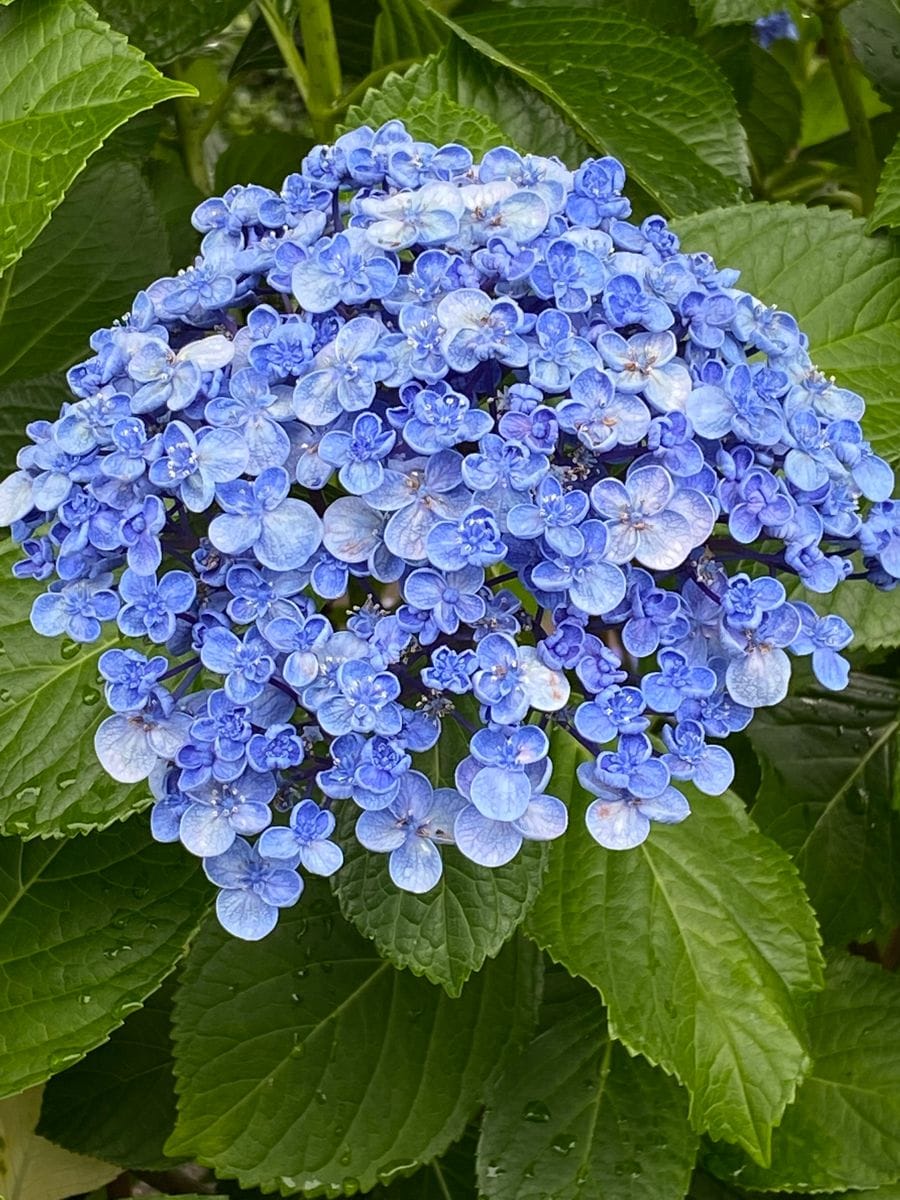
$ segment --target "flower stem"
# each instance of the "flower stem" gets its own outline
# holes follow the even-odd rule
[[[175,122],[185,168],[191,180],[204,195],[209,195],[212,187],[203,151],[203,145],[206,134],[196,120],[194,101],[191,97],[180,96],[173,99]],[[184,78],[176,62],[168,71],[175,80]]]
[[[309,109],[310,89],[309,74],[305,63],[294,42],[290,29],[282,19],[275,0],[258,0],[259,10],[267,24],[288,71],[305,106]]]
[[[879,170],[870,127],[858,85],[857,68],[852,56],[849,40],[840,17],[840,4],[825,3],[819,9],[825,46],[835,82],[848,123],[849,131],[854,148],[863,214],[869,213],[873,207]]]
[[[300,26],[307,66],[310,94],[307,106],[316,135],[325,138],[331,135],[333,127],[333,113],[343,88],[340,62],[329,0],[300,0],[299,7]]]

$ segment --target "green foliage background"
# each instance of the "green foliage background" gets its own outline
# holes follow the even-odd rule
[[[759,1194],[900,1197],[900,683],[900,592],[881,594],[851,582],[825,601],[857,628],[851,688],[827,697],[802,675],[792,697],[731,740],[739,768],[733,793],[691,797],[693,817],[626,855],[602,851],[583,830],[575,768],[581,749],[563,734],[554,742],[554,787],[577,815],[566,838],[492,873],[451,854],[439,889],[419,898],[392,889],[381,859],[354,854],[332,890],[321,880],[263,944],[239,944],[205,919],[210,894],[193,860],[148,838],[146,789],[115,786],[95,763],[90,738],[101,713],[96,647],[49,644],[26,621],[34,586],[9,577],[10,546],[0,552],[0,1197],[4,1200],[107,1200],[130,1195],[339,1197],[364,1193],[386,1200],[749,1200]],[[820,367],[867,398],[866,431],[880,455],[900,463],[900,280],[894,236],[900,229],[900,13],[895,0],[811,0],[791,6],[801,37],[764,52],[752,41],[752,20],[781,6],[774,0],[291,0],[75,0],[0,0],[0,468],[12,468],[26,421],[55,416],[91,332],[126,309],[140,286],[189,264],[198,245],[188,219],[198,199],[250,180],[277,187],[312,144],[344,128],[401,117],[419,138],[558,155],[571,167],[593,153],[622,159],[636,215],[667,214],[688,250],[709,250],[760,298],[796,313]],[[448,778],[460,749],[443,743],[427,766],[436,783]]]

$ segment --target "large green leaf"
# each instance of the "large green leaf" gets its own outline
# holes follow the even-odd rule
[[[762,764],[762,782],[753,815],[760,827],[792,856],[801,873],[827,939],[837,945],[893,926],[900,918],[900,815],[892,805],[900,747],[900,689],[885,680],[855,674],[847,691],[836,693],[819,690],[792,696],[778,706],[759,713],[747,731]]]
[[[759,171],[764,173],[782,166],[800,139],[802,98],[789,73],[773,55],[752,44],[748,47],[752,76],[750,95],[746,103],[739,106],[749,141],[752,157]]]
[[[868,223],[868,230],[873,231],[886,226],[892,230],[900,229],[900,139],[899,137],[884,164],[878,187],[875,204]]]
[[[682,1200],[696,1157],[698,1138],[687,1122],[687,1096],[674,1080],[639,1057],[633,1058],[609,1037],[604,1012],[595,993],[584,987],[503,1073],[487,1103],[478,1155],[479,1190],[492,1200],[537,1200],[550,1194],[557,1200]]]
[[[856,0],[841,11],[841,18],[847,30],[856,56],[866,73],[886,100],[893,105],[900,102],[900,11],[896,0]]]
[[[708,798],[689,791],[693,814],[677,827],[657,827],[642,846],[631,852],[606,851],[592,841],[582,815],[589,798],[577,785],[573,788],[570,827],[565,838],[552,845],[548,877],[526,924],[530,933],[557,961],[598,988],[607,1004],[611,1034],[677,1076],[691,1092],[690,1118],[695,1128],[740,1144],[762,1162],[767,1158],[771,1128],[792,1098],[807,1061],[799,1001],[821,982],[817,927],[796,872],[783,851],[758,832],[735,795]],[[558,778],[574,777],[576,763],[586,755],[570,736],[556,735],[552,750]]]
[[[35,1087],[15,1096],[0,1101],[0,1195],[5,1200],[65,1200],[75,1194],[89,1191],[111,1181],[119,1172],[118,1166],[72,1153],[35,1134],[34,1129],[41,1106],[41,1087]]]
[[[133,821],[84,839],[22,843],[15,838],[0,840],[0,1096],[19,1091],[74,1063],[103,1041],[159,984],[182,955],[202,913],[207,887],[195,861],[178,846],[154,844],[141,817]]]
[[[436,14],[418,0],[378,0],[380,11],[375,22],[372,50],[372,69],[376,70],[404,60],[424,58],[441,47],[448,38],[447,30]]]
[[[103,19],[109,22],[115,30],[123,33],[150,58],[159,63],[166,63],[200,46],[207,38],[225,28],[235,16],[247,6],[247,0],[191,0],[174,10],[170,0],[96,0],[95,6]]]
[[[89,646],[40,636],[32,629],[29,618],[32,601],[44,589],[33,581],[12,578],[10,568],[22,553],[8,540],[0,552],[0,832],[27,836],[60,836],[105,826],[150,803],[149,789],[144,784],[129,788],[112,780],[98,763],[93,746],[93,732],[106,714],[97,666],[100,654],[118,641],[115,630]]]
[[[771,1167],[763,1169],[748,1161],[740,1164],[740,1187],[815,1192],[849,1188],[873,1188],[900,1180],[900,1159],[896,1150],[900,1141],[900,979],[861,959],[846,956],[828,965],[825,990],[817,997],[808,1017],[813,1065],[779,1128],[774,1131]],[[720,1165],[725,1166],[730,1160],[725,1154]]]
[[[380,952],[394,963],[443,986],[451,996],[458,996],[471,973],[480,969],[486,958],[496,954],[525,916],[537,896],[546,862],[544,848],[536,842],[526,846],[517,858],[505,867],[490,869],[474,865],[451,846],[444,850],[444,874],[437,887],[420,896],[398,889],[389,878],[385,856],[365,851],[352,835],[353,820],[346,822],[345,863],[334,883],[342,911],[364,935],[374,940]]]
[[[749,23],[760,17],[785,7],[784,0],[691,0],[697,16],[699,28],[702,31],[714,26]]]
[[[409,108],[439,94],[492,121],[504,132],[506,144],[531,153],[557,156],[573,168],[591,153],[591,147],[551,104],[510,71],[484,58],[458,39],[454,39],[440,54],[412,67],[403,75],[390,75],[380,89],[370,89],[361,105],[350,108],[345,119],[345,129],[366,123],[377,126],[397,115],[405,118]]]
[[[117,34],[112,32],[82,0],[31,0],[0,11],[0,272],[10,266],[41,230],[71,182],[109,133],[136,113],[172,96],[192,94],[193,88],[162,76]]]
[[[166,236],[151,193],[136,164],[98,160],[79,177],[49,223],[4,280],[7,300],[0,314],[0,385],[41,375],[70,365],[88,354],[87,339],[97,327],[108,325],[130,307],[137,290],[171,269]]]
[[[204,930],[187,962],[176,1001],[174,1031],[179,1123],[167,1152],[194,1156],[224,1178],[238,1177],[242,1186],[280,1187],[314,1196],[365,1190],[402,1175],[439,1154],[462,1133],[508,1054],[530,1033],[535,1014],[539,975],[536,951],[521,938],[510,944],[469,983],[458,1000],[388,963],[340,917],[333,899],[305,897],[298,908],[284,913],[275,932],[262,942],[247,946],[212,926]]]
[[[491,118],[471,108],[462,106],[441,92],[437,92],[427,98],[413,98],[403,112],[403,119],[409,131],[417,138],[429,141],[439,146],[451,142],[457,142],[469,148],[477,159],[492,148],[505,144],[504,133]]]
[[[28,441],[24,431],[29,422],[40,419],[54,420],[59,414],[63,401],[72,399],[62,372],[53,372],[33,379],[18,381],[7,386],[0,386],[0,477],[15,469],[17,453]]]
[[[161,1170],[172,1164],[161,1149],[176,1124],[176,1103],[170,1037],[173,976],[119,1027],[113,1031],[108,1042],[96,1048],[80,1062],[50,1079],[45,1087],[38,1130],[41,1135],[75,1153],[91,1155],[130,1169]]]
[[[448,1200],[478,1200],[479,1194],[476,1189],[475,1156],[478,1138],[477,1126],[470,1126],[461,1140],[453,1145],[440,1157],[410,1176],[379,1185],[367,1195],[370,1200]]]
[[[669,212],[691,212],[740,199],[749,178],[746,141],[732,93],[718,69],[695,44],[665,35],[627,14],[608,9],[530,6],[526,9],[476,13],[450,26],[484,56],[511,69],[560,107],[590,144],[621,159],[633,180]]]
[[[835,375],[839,383],[860,393],[868,403],[863,425],[877,452],[895,461],[900,459],[900,280],[897,249],[886,240],[866,237],[864,223],[841,212],[790,205],[755,204],[707,213],[677,223],[686,250],[706,250],[722,265],[741,268],[741,285],[768,304],[774,304],[795,315],[809,337],[811,356],[823,373]]]

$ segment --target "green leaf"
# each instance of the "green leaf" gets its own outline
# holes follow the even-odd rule
[[[417,138],[430,141],[439,146],[451,142],[458,142],[469,148],[477,160],[489,150],[505,143],[504,132],[488,117],[471,108],[463,107],[439,91],[429,97],[412,99],[403,114],[403,119],[409,131]]]
[[[391,74],[379,90],[369,89],[362,104],[347,111],[344,129],[367,123],[376,127],[395,116],[404,116],[411,105],[427,101],[438,94],[489,119],[504,133],[506,144],[535,154],[556,155],[573,168],[591,153],[591,148],[551,104],[511,72],[485,59],[460,40],[454,39],[440,54],[412,67],[402,76]]]
[[[176,1106],[170,1036],[173,977],[146,1000],[143,1007],[132,1013],[121,1027],[113,1031],[108,1042],[98,1047],[80,1062],[50,1079],[45,1088],[38,1127],[40,1134],[71,1151],[94,1156],[133,1170],[162,1170],[173,1165],[161,1148],[175,1126]]]
[[[611,10],[569,9],[531,5],[526,9],[478,13],[450,24],[456,33],[486,57],[510,68],[559,106],[589,143],[619,158],[634,181],[668,212],[689,212],[740,199],[749,178],[746,141],[732,93],[720,72],[695,44],[663,34],[631,16]]]
[[[463,1138],[448,1149],[443,1155],[409,1177],[392,1182],[388,1186],[379,1185],[367,1195],[370,1200],[449,1200],[478,1200],[479,1194],[476,1190],[475,1155],[478,1138],[478,1127],[470,1126]]]
[[[177,14],[173,9],[171,0],[96,0],[95,6],[103,20],[108,21],[114,29],[124,34],[150,58],[159,63],[167,63],[201,46],[203,42],[226,27],[247,5],[247,0],[194,0],[178,7]]]
[[[292,134],[277,131],[257,132],[234,139],[217,159],[215,169],[215,189],[220,194],[235,184],[253,183],[280,190],[287,174],[299,171],[302,158],[312,146],[312,142]]]
[[[878,187],[875,204],[869,219],[867,228],[871,232],[883,227],[887,227],[892,230],[900,230],[900,139],[899,137],[884,164]]]
[[[677,223],[685,250],[711,252],[720,265],[741,268],[741,285],[767,304],[774,304],[793,314],[810,340],[810,355],[823,373],[836,375],[838,383],[863,395],[868,406],[862,423],[877,453],[893,461],[900,460],[900,395],[896,386],[900,371],[900,281],[897,250],[887,240],[866,238],[864,223],[842,212],[783,204],[756,204],[706,213]]]
[[[599,989],[608,1008],[611,1034],[679,1078],[691,1094],[690,1118],[695,1128],[740,1144],[762,1162],[768,1156],[771,1125],[778,1121],[807,1064],[799,1000],[821,983],[816,924],[795,870],[782,850],[760,834],[733,794],[711,799],[685,787],[694,813],[682,825],[655,828],[644,845],[629,853],[602,850],[588,834],[581,816],[590,798],[576,785],[573,789],[570,827],[565,837],[551,847],[550,866],[543,888],[526,923],[529,932],[552,957]],[[576,763],[587,755],[567,734],[558,733],[551,749],[558,778],[574,778]]]
[[[6,303],[0,315],[0,383],[33,378],[68,366],[89,355],[88,338],[96,328],[108,325],[130,307],[136,291],[170,269],[167,239],[151,193],[137,166],[128,162],[101,161],[91,165],[77,180],[51,221],[5,278]]]
[[[897,1146],[900,1141],[900,979],[863,959],[844,956],[828,965],[825,989],[813,1003],[808,1017],[813,1064],[783,1122],[773,1133],[771,1167],[764,1169],[750,1162],[741,1163],[740,1187],[779,1190],[820,1191],[876,1187],[900,1180]],[[727,1153],[707,1164],[727,1171],[733,1160]]]
[[[833,613],[843,617],[855,631],[852,649],[875,651],[900,647],[900,590],[883,591],[876,589],[866,580],[846,580],[841,582],[833,593],[824,595],[806,590],[795,580],[786,582],[789,599],[802,601],[809,604],[821,615]]]
[[[0,799],[0,833],[42,837],[87,832],[127,816],[152,802],[146,784],[128,787],[111,779],[100,765],[93,750],[93,732],[106,715],[96,664],[103,651],[120,642],[114,629],[89,646],[43,637],[33,631],[28,617],[33,599],[45,589],[31,580],[16,580],[10,573],[11,564],[21,557],[21,551],[8,540],[0,551]]]
[[[75,1194],[90,1191],[107,1183],[119,1173],[118,1167],[67,1151],[36,1135],[34,1129],[41,1106],[41,1087],[36,1087],[0,1102],[0,1195],[5,1200],[62,1200]]]
[[[510,944],[469,983],[458,1000],[390,965],[340,917],[333,899],[305,897],[299,908],[284,913],[275,932],[258,944],[241,943],[210,924],[202,933],[187,962],[176,1001],[174,1031],[179,1123],[166,1151],[191,1156],[213,1167],[220,1178],[238,1178],[241,1185],[300,1189],[309,1196],[368,1190],[378,1181],[389,1182],[442,1153],[462,1133],[503,1061],[533,1028],[539,976],[536,952],[522,938]]]
[[[374,29],[378,11],[375,4],[360,5],[359,0],[331,0],[332,15],[342,70],[345,76],[359,79],[370,72]],[[284,62],[264,18],[259,15],[250,28],[229,71],[229,79],[249,71],[283,69]],[[294,38],[302,50],[302,40],[299,27],[294,26]]]
[[[791,855],[802,876],[827,940],[835,945],[870,936],[873,929],[888,929],[900,919],[900,815],[892,806],[900,745],[900,689],[885,680],[854,673],[847,691],[833,693],[818,689],[792,696],[774,708],[759,712],[747,732],[761,762],[762,780],[753,815],[759,826]]]
[[[448,39],[446,26],[432,10],[418,0],[379,0],[380,11],[375,21],[372,49],[372,69],[376,70],[404,60],[423,58],[440,49]]]
[[[386,856],[366,852],[352,835],[355,815],[343,809],[345,861],[334,885],[343,914],[395,964],[444,987],[451,996],[458,996],[471,973],[480,969],[486,958],[493,957],[522,921],[538,894],[546,861],[545,847],[535,843],[527,844],[513,862],[495,870],[473,864],[452,847],[444,848],[444,873],[437,887],[421,896],[400,890],[389,879]]]
[[[855,54],[863,69],[887,102],[894,105],[900,102],[900,10],[895,0],[857,0],[841,10],[841,19],[849,35]]]
[[[57,418],[63,401],[73,399],[66,383],[64,373],[59,372],[40,376],[34,379],[18,381],[7,386],[0,386],[0,475],[4,476],[16,468],[16,454],[26,442],[25,425],[31,421],[41,419],[53,420]],[[6,581],[0,579],[0,607],[2,607],[2,592]],[[2,725],[2,707],[0,707],[0,725]],[[7,561],[5,570],[10,567]]]
[[[83,839],[22,843],[15,839],[0,839],[0,1092],[5,1096],[35,1084],[78,1060],[100,1043],[157,987],[181,957],[202,913],[207,887],[198,866],[179,846],[154,844],[142,818]]]
[[[750,23],[761,17],[785,7],[784,0],[691,0],[697,16],[699,28],[701,32],[715,26]]]
[[[163,77],[117,34],[111,31],[82,0],[30,0],[0,12],[0,59],[10,68],[0,79],[0,271],[9,267],[40,232],[76,175],[109,134],[136,113],[170,97],[193,94],[192,87]]]
[[[768,172],[782,166],[799,141],[801,130],[801,97],[789,73],[773,55],[752,44],[748,48],[752,74],[751,92],[747,103],[741,106],[741,113],[749,141],[752,156],[761,172]]]
[[[687,1097],[676,1081],[640,1058],[631,1058],[622,1046],[610,1039],[603,1010],[596,994],[584,987],[501,1075],[488,1101],[478,1153],[479,1190],[492,1200],[535,1200],[550,1195],[559,1200],[681,1200],[685,1193],[697,1152],[698,1138],[687,1123]]]

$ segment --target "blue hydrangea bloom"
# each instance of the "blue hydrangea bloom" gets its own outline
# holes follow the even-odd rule
[[[840,617],[790,599],[792,583],[827,596],[850,574],[886,590],[900,582],[900,513],[891,470],[866,441],[863,399],[817,371],[795,318],[739,288],[739,275],[702,253],[686,253],[662,216],[631,223],[622,164],[607,156],[570,169],[557,159],[496,147],[477,161],[466,147],[418,141],[395,119],[313,148],[279,190],[242,184],[197,206],[198,254],[184,272],[149,283],[124,318],[93,334],[56,420],[32,420],[12,474],[0,483],[0,518],[21,550],[13,575],[43,583],[30,615],[39,634],[105,644],[98,663],[110,712],[95,731],[95,751],[106,772],[124,784],[149,781],[152,834],[202,857],[225,929],[251,941],[265,935],[304,888],[298,869],[327,876],[341,869],[353,823],[335,823],[339,805],[353,805],[356,836],[402,888],[424,893],[440,883],[443,855],[491,868],[511,861],[526,843],[562,836],[569,812],[553,791],[555,746],[579,740],[591,757],[579,767],[591,835],[610,851],[639,846],[651,829],[689,816],[680,780],[714,796],[730,787],[735,769],[724,740],[786,695],[795,658],[805,655],[823,687],[847,685],[852,628]],[[453,786],[436,789],[424,772],[435,746],[453,769]]]

